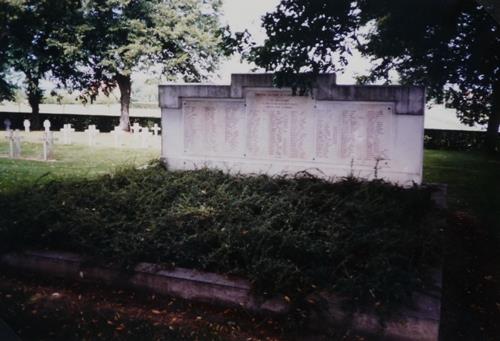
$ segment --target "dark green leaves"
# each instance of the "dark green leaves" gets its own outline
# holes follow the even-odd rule
[[[251,279],[260,293],[283,293],[293,297],[301,297],[315,287],[343,292],[365,301],[380,300],[389,303],[403,300],[408,292],[422,285],[417,278],[425,278],[428,270],[439,260],[441,219],[429,200],[429,192],[418,187],[405,189],[379,181],[363,182],[353,179],[345,179],[337,183],[331,183],[305,175],[290,179],[264,176],[230,176],[217,171],[169,172],[158,165],[144,170],[127,170],[92,181],[59,182],[15,194],[0,196],[0,248],[45,248],[78,252],[101,257],[129,266],[141,260],[240,275]]]

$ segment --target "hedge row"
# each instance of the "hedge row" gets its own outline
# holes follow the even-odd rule
[[[4,121],[7,117],[12,123],[11,128],[23,130],[24,128],[23,123],[24,119],[29,119],[31,122],[31,130],[41,129],[43,121],[47,119],[51,122],[51,130],[58,130],[62,128],[64,124],[72,124],[76,131],[82,131],[87,128],[89,124],[95,124],[101,132],[108,132],[113,130],[114,126],[117,126],[119,122],[119,116],[89,115],[59,114],[38,114],[36,118],[32,114],[26,113],[0,112],[0,123],[1,129],[4,129]],[[152,127],[156,122],[159,126],[162,119],[154,117],[130,117],[131,124],[136,122],[143,126]]]
[[[424,143],[425,149],[464,150],[482,150],[485,144],[486,133],[481,131],[467,131],[449,130],[425,129]],[[500,146],[500,133],[497,140],[497,145]]]

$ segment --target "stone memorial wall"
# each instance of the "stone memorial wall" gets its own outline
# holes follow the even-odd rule
[[[219,168],[230,172],[278,174],[290,174],[305,171],[324,177],[333,178],[351,175],[369,179],[377,177],[405,185],[422,181],[424,101],[424,89],[420,87],[396,86],[355,86],[335,85],[335,75],[323,75],[318,78],[310,96],[293,96],[290,89],[272,88],[272,74],[237,74],[232,76],[232,84],[228,86],[193,84],[160,86],[160,104],[162,111],[162,158],[171,169],[194,169],[204,167]]]

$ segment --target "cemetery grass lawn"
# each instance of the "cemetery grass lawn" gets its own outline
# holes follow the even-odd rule
[[[0,193],[15,190],[21,187],[29,187],[41,183],[46,183],[56,180],[66,180],[82,178],[94,178],[100,175],[107,174],[118,168],[134,166],[140,166],[146,164],[151,160],[159,157],[159,151],[154,149],[134,149],[98,147],[89,147],[85,145],[55,145],[54,156],[56,161],[45,162],[36,160],[15,160],[6,158],[8,151],[8,144],[0,140]],[[23,143],[22,155],[26,158],[39,159],[42,153],[42,145],[35,143]]]
[[[500,332],[500,269],[498,262],[500,255],[500,158],[479,153],[426,150],[424,172],[426,181],[447,183],[449,194],[449,221],[444,240],[443,294],[442,299],[441,340],[498,340]]]
[[[426,150],[424,161],[424,181],[428,183],[444,183],[448,185],[448,203],[451,210],[469,212],[477,218],[500,240],[500,156],[494,156],[477,152],[466,152],[435,150]]]

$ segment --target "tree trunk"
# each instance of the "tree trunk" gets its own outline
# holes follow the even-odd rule
[[[28,93],[28,101],[30,105],[32,112],[30,113],[34,116],[37,116],[39,113],[39,108],[40,102],[38,98],[35,98],[31,96]]]
[[[500,147],[498,140],[499,140],[498,133],[499,128],[500,124],[500,84],[495,84],[493,91],[493,96],[492,111],[489,118],[487,127],[486,136],[485,147],[487,152],[496,153]]]
[[[131,97],[131,79],[129,75],[125,76],[118,73],[115,78],[118,84],[120,91],[120,103],[121,107],[120,122],[119,127],[123,130],[128,132],[130,128],[129,109]]]
[[[27,86],[27,92],[28,102],[32,110],[31,117],[32,129],[41,129],[39,114],[40,108],[40,104],[42,100],[43,96],[43,91],[39,87],[39,78],[30,78],[28,75]]]

